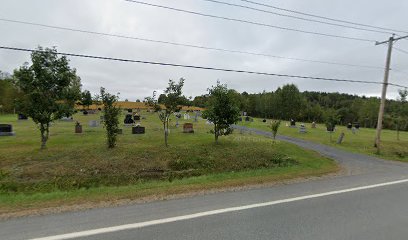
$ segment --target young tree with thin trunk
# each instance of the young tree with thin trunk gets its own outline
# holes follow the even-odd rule
[[[213,123],[214,127],[213,131],[216,143],[218,143],[219,136],[226,135],[232,133],[232,129],[229,125],[236,123],[240,115],[239,107],[237,102],[235,101],[234,92],[228,89],[226,85],[217,82],[217,86],[212,86],[212,88],[208,89],[209,95],[208,104],[206,109],[203,113],[203,117]]]
[[[64,116],[68,116],[73,114],[76,101],[80,99],[81,88],[80,79],[76,74],[76,70],[70,68],[68,59],[64,56],[59,57],[56,48],[46,48],[38,47],[36,51],[32,52],[31,57],[32,65],[30,66],[26,63],[14,72],[15,81],[16,85],[21,92],[23,96],[18,102],[18,110],[22,113],[32,118],[39,128],[41,133],[41,149],[46,148],[46,144],[49,138],[49,131],[50,123]]]
[[[158,111],[159,118],[163,125],[165,144],[166,148],[168,146],[169,124],[170,118],[173,114],[173,113],[177,112],[181,109],[181,105],[185,102],[182,101],[186,98],[182,94],[182,89],[185,81],[182,77],[177,84],[174,80],[169,80],[169,85],[164,91],[164,93],[160,95],[160,103],[164,105],[164,109],[159,103],[156,97],[156,92],[154,92],[152,97],[144,98],[147,105],[154,108],[157,113]]]
[[[107,144],[108,148],[113,148],[116,146],[117,136],[119,128],[119,118],[121,110],[119,107],[117,107],[118,96],[106,92],[105,88],[101,87],[100,92],[100,101],[102,102],[103,106],[104,125],[106,129],[107,137]]]

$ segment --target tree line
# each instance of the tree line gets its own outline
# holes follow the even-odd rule
[[[331,93],[310,91],[300,92],[297,86],[293,84],[288,84],[276,89],[277,91],[256,93],[251,94],[246,92],[240,93],[234,90],[234,97],[238,103],[241,111],[246,113],[251,116],[256,117],[274,119],[289,120],[293,119],[299,122],[315,122],[324,123],[333,118],[337,124],[344,125],[357,122],[363,127],[371,128],[375,128],[377,123],[380,99],[376,97],[369,97],[340,93]],[[408,91],[405,89],[399,91],[399,97],[395,100],[387,100],[385,111],[384,124],[384,128],[402,130],[408,131],[408,108],[407,99]],[[191,104],[200,107],[205,107],[208,100],[208,95],[202,95],[194,98]]]

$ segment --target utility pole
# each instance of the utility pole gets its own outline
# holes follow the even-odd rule
[[[388,43],[388,49],[387,53],[385,70],[384,75],[384,79],[382,89],[381,100],[378,117],[375,142],[374,146],[377,148],[377,153],[380,153],[381,149],[381,134],[383,121],[384,111],[386,100],[386,96],[388,84],[389,75],[391,60],[391,56],[393,45],[394,42],[401,39],[406,38],[408,38],[408,35],[406,36],[395,38],[393,33],[393,35],[386,41],[380,42],[376,42],[375,46],[376,45],[380,45],[386,43]]]

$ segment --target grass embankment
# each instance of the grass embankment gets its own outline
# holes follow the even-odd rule
[[[116,149],[107,149],[105,141],[105,132],[102,126],[94,128],[88,127],[88,120],[100,119],[98,115],[75,115],[74,119],[82,122],[84,134],[74,134],[74,122],[55,122],[51,128],[50,139],[45,150],[40,150],[40,133],[32,121],[17,121],[14,115],[0,115],[0,123],[12,123],[17,136],[0,138],[0,213],[47,207],[124,199],[135,199],[152,196],[156,197],[212,189],[263,183],[329,173],[339,169],[334,162],[313,152],[301,149],[290,144],[252,135],[244,135],[237,133],[222,138],[219,145],[214,144],[212,135],[208,133],[210,127],[202,120],[194,124],[195,134],[182,134],[182,124],[187,120],[180,120],[180,128],[172,127],[170,135],[170,147],[164,148],[161,126],[156,114],[142,113],[147,119],[142,121],[142,125],[146,127],[146,135],[131,135],[131,127],[123,127],[124,135],[119,135]]]
[[[337,126],[335,131],[332,135],[332,141],[330,141],[330,133],[327,132],[324,124],[317,124],[317,128],[313,129],[310,123],[306,123],[308,133],[300,133],[298,128],[291,128],[284,125],[289,122],[282,121],[278,134],[294,137],[319,143],[335,147],[352,152],[376,156],[384,159],[401,161],[404,162],[408,162],[408,132],[400,132],[400,141],[397,140],[397,132],[392,130],[383,130],[381,135],[382,145],[382,150],[380,154],[376,154],[376,148],[374,148],[374,142],[376,131],[375,129],[361,128],[354,134],[344,126]],[[263,124],[262,119],[255,118],[253,122],[241,122],[240,124],[251,128],[255,128],[267,131],[271,131],[268,125],[270,120]],[[346,134],[341,144],[336,143],[342,131]],[[300,123],[296,124],[299,128]]]

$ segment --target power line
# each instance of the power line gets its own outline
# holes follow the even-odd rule
[[[250,74],[271,76],[280,77],[296,78],[301,79],[308,79],[325,81],[342,82],[358,83],[367,84],[374,84],[381,85],[384,83],[379,82],[359,80],[343,79],[332,78],[316,77],[296,75],[284,74],[261,72],[244,70],[230,69],[223,68],[211,67],[192,65],[187,65],[171,63],[157,62],[149,61],[118,58],[98,56],[81,54],[69,53],[64,53],[60,52],[56,54],[67,56],[86,58],[105,60],[114,61],[136,63],[165,66],[175,67],[196,69],[217,71],[226,72],[243,73]],[[8,50],[28,52],[46,52],[43,50],[39,50],[23,48],[0,46],[0,49],[4,49]],[[404,86],[392,83],[388,83],[388,85],[405,88],[407,86]]]
[[[31,22],[1,18],[0,17],[0,21],[21,24],[52,29],[83,33],[104,36],[120,38],[125,39],[142,41],[163,44],[193,48],[201,49],[206,50],[210,50],[224,52],[250,55],[267,57],[280,59],[284,59],[296,61],[307,62],[322,64],[336,65],[350,67],[355,67],[375,69],[385,69],[382,67],[378,66],[362,65],[336,62],[307,59],[292,57],[279,56],[275,55],[261,53],[229,49],[211,47],[184,43],[173,42],[162,40],[151,39],[117,34],[106,33],[100,32],[74,28],[57,26]]]
[[[384,30],[388,31],[404,33],[404,34],[408,33],[408,31],[399,30],[383,27],[360,23],[344,20],[333,18],[326,17],[318,15],[292,10],[274,6],[269,4],[265,4],[249,0],[240,0],[240,1],[266,7],[275,9],[287,12],[294,13],[301,15],[318,18],[332,21],[350,24],[360,26],[367,27]]]
[[[408,51],[395,47],[392,48],[402,53],[408,54]]]
[[[125,1],[138,4],[165,9],[180,12],[196,15],[200,16],[213,18],[242,23],[260,26],[277,29],[283,30],[303,33],[316,35],[321,36],[336,38],[351,40],[367,42],[375,42],[374,40],[362,38],[337,35],[325,33],[310,31],[303,30],[273,25],[268,24],[264,23],[251,21],[240,19],[214,15],[199,12],[187,10],[160,5],[143,2],[134,0],[123,0]]]
[[[358,27],[350,26],[342,24],[332,23],[325,21],[316,20],[307,18],[299,17],[291,15],[283,14],[266,10],[251,7],[243,5],[225,2],[221,1],[213,0],[203,0],[201,1],[205,1],[219,4],[231,6],[248,9],[255,11],[267,13],[279,16],[285,17],[292,18],[305,21],[318,23],[323,24],[340,27],[353,29],[358,30],[371,32],[388,34],[392,34],[392,32],[387,31],[383,31],[370,29]]]

